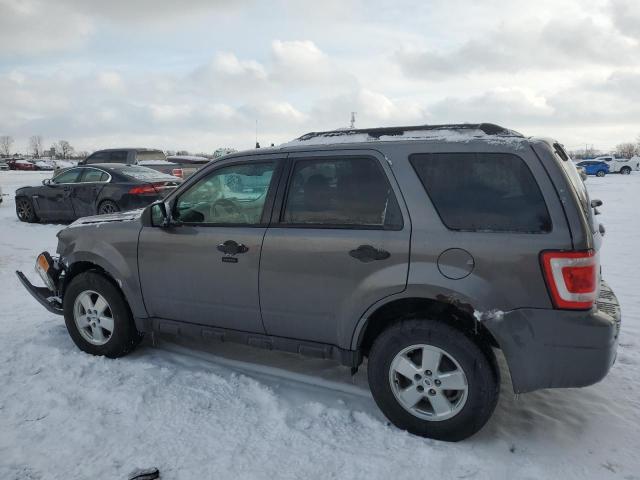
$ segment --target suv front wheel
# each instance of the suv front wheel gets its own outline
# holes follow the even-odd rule
[[[83,351],[95,355],[101,355],[113,358],[123,356],[133,350],[142,339],[142,335],[137,331],[131,313],[124,297],[117,287],[102,274],[92,271],[88,271],[79,274],[72,279],[64,294],[63,307],[66,327],[74,343]]]
[[[369,355],[368,378],[373,397],[381,410],[393,424],[414,434],[446,441],[459,441],[472,435],[482,428],[494,411],[499,396],[499,374],[493,354],[489,347],[482,348],[464,333],[442,322],[426,320],[409,320],[391,326],[376,338]]]

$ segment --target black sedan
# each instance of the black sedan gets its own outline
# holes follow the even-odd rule
[[[55,221],[70,221],[86,216],[111,213],[145,207],[152,202],[165,196],[181,182],[179,178],[161,173],[146,167],[121,164],[95,164],[90,166],[81,166],[65,169],[50,179],[43,180],[41,186],[23,187],[16,191],[16,212],[19,219],[25,222],[36,222],[40,220]]]

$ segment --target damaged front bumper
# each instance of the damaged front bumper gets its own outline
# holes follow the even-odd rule
[[[43,252],[37,257],[35,269],[44,282],[46,286],[42,287],[34,286],[21,271],[16,271],[16,274],[23,285],[32,296],[44,307],[49,311],[55,314],[62,315],[63,311],[62,301],[59,295],[59,285],[62,274],[62,270],[59,265],[58,259],[53,257],[47,252]]]

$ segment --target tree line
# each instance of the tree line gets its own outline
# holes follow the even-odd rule
[[[635,156],[640,156],[640,134],[635,142],[624,142],[617,145],[616,146],[614,151],[603,151],[587,146],[583,149],[573,150],[569,152],[571,158],[578,160],[579,159],[591,159],[600,156],[614,154],[616,157],[629,159]]]
[[[46,155],[44,153],[63,159],[74,158],[75,148],[66,140],[60,140],[57,142],[52,144],[48,151],[45,151],[43,144],[43,137],[40,135],[34,135],[29,138],[27,153],[35,158],[39,158]],[[13,149],[14,140],[12,136],[6,135],[2,135],[0,138],[0,155],[7,157],[11,156],[14,152]],[[86,152],[77,152],[81,156],[86,156]]]

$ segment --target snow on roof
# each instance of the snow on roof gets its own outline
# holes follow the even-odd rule
[[[502,144],[513,142],[520,143],[524,138],[520,133],[491,124],[459,124],[455,125],[432,125],[367,129],[357,130],[338,130],[322,132],[312,132],[279,146],[283,147],[332,144],[392,141],[425,140],[451,142],[467,142],[478,139],[484,140],[490,143],[498,143]]]

